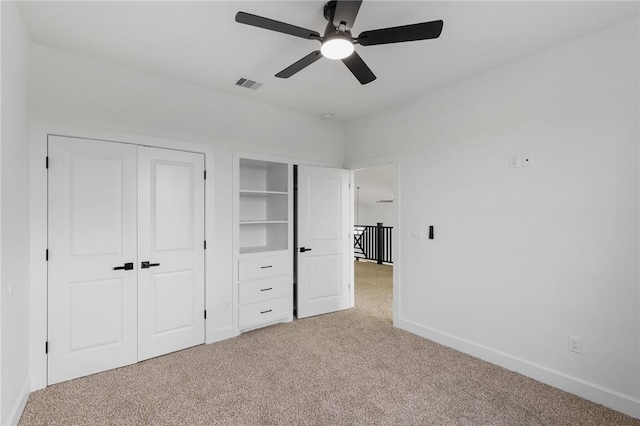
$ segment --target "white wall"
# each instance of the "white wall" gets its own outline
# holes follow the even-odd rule
[[[230,335],[232,324],[231,310],[223,310],[224,302],[232,300],[232,155],[234,150],[270,154],[321,165],[338,167],[342,165],[343,143],[343,128],[341,124],[263,104],[226,95],[210,90],[39,45],[34,43],[31,48],[31,91],[30,102],[32,122],[38,129],[59,128],[59,124],[89,128],[88,133],[96,133],[90,129],[96,129],[206,144],[214,149],[215,169],[213,174],[208,173],[208,183],[215,185],[214,210],[206,212],[214,218],[214,241],[208,241],[208,250],[214,250],[215,263],[213,271],[207,271],[207,341]],[[31,267],[39,277],[46,276],[46,268],[40,252],[33,252],[34,259],[39,261]],[[44,137],[34,137],[35,148],[46,155]],[[42,364],[44,356],[34,348],[32,363]],[[42,158],[33,158],[34,167],[42,174]],[[32,328],[32,335],[39,346],[42,334]],[[34,381],[34,389],[44,385],[41,381]],[[33,326],[39,330],[43,328],[40,323]],[[42,201],[44,194],[34,194]],[[33,298],[44,296],[32,293]]]
[[[29,113],[28,102],[29,38],[15,3],[0,1],[2,27],[1,36],[2,43],[1,88],[2,93],[0,163],[1,213],[1,253],[0,262],[1,278],[0,385],[0,425],[17,423],[29,391],[28,361],[29,339],[29,270]]]
[[[639,23],[636,19],[431,93],[351,123],[345,127],[345,158],[347,166],[367,158],[397,154],[400,159],[400,214],[402,256],[398,326],[523,373],[640,418],[639,169]],[[509,169],[508,155],[531,154],[534,167]],[[435,226],[436,240],[411,239],[411,228]],[[569,334],[582,337],[583,354],[567,351]]]
[[[359,204],[359,219],[358,224],[365,225],[370,225],[374,226],[380,222],[385,226],[394,226],[394,208],[393,203],[363,204]]]

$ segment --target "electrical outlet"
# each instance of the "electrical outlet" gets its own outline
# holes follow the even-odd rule
[[[570,335],[568,337],[568,350],[579,354],[583,352],[582,351],[581,339],[582,338]]]
[[[230,309],[230,303],[228,300],[223,302],[223,310],[227,311],[228,310]]]
[[[510,168],[520,168],[522,164],[522,156],[518,155],[511,155],[513,156],[509,156],[509,164]]]
[[[422,239],[423,237],[423,229],[421,228],[412,228],[412,238],[415,239]]]

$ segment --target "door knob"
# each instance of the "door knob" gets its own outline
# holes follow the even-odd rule
[[[113,270],[131,270],[135,267],[134,266],[133,262],[128,262],[130,263],[126,263],[122,266],[114,267]]]
[[[310,248],[301,247],[300,246],[299,251],[303,253],[304,252],[313,250]]]
[[[147,269],[151,267],[155,267],[160,265],[160,263],[151,263],[148,261],[145,261],[141,262],[141,269]]]

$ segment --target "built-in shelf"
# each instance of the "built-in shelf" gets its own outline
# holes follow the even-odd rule
[[[293,166],[287,163],[237,157],[237,179],[234,183],[235,198],[234,203],[234,227],[237,234],[235,253],[236,268],[234,274],[234,317],[240,332],[283,321],[291,321],[293,317],[293,292],[292,243],[293,225],[292,221],[293,177]],[[264,287],[271,291],[261,291]]]
[[[241,222],[239,226],[239,235],[240,251],[245,247],[265,247],[265,251],[271,250],[286,250],[288,247],[288,222],[284,221],[266,222],[268,221],[254,221],[252,222]]]
[[[239,253],[259,253],[277,250],[287,250],[289,246],[289,214],[291,194],[289,192],[289,165],[285,163],[239,158],[238,211]]]
[[[256,192],[260,191],[265,192],[282,192],[286,193],[288,189],[288,165],[284,163],[279,163],[266,161],[247,159],[240,159],[240,165],[239,188],[240,192]]]
[[[279,222],[288,220],[288,208],[289,200],[288,193],[268,191],[241,191],[239,195],[239,219],[241,223],[248,222]]]
[[[263,253],[281,251],[284,249],[276,247],[268,246],[248,246],[246,247],[242,247],[240,250],[240,255],[244,254]]]
[[[285,224],[289,222],[285,220],[282,221],[274,220],[240,220],[240,225],[244,225],[265,224]]]
[[[253,190],[241,190],[238,192],[242,195],[246,195],[249,196],[253,195],[257,196],[274,195],[283,195],[287,196],[288,192],[279,191],[275,191]]]

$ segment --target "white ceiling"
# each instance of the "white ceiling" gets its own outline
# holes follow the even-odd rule
[[[324,113],[333,113],[336,120],[348,121],[438,87],[466,78],[637,16],[639,9],[639,2],[588,1],[584,2],[506,2],[364,1],[352,31],[354,35],[367,30],[440,19],[444,20],[444,29],[440,39],[406,43],[355,48],[379,79],[362,87],[341,62],[322,59],[289,79],[274,78],[275,74],[317,48],[320,43],[236,23],[233,18],[238,10],[260,15],[317,31],[322,34],[326,24],[322,12],[324,1],[301,1],[117,2],[21,2],[20,9],[32,40],[38,43],[239,96],[320,116]],[[242,76],[265,84],[256,92],[233,85]]]

